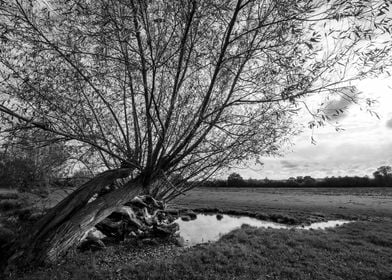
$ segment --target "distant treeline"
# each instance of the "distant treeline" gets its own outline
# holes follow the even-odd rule
[[[212,187],[217,188],[221,187],[244,188],[302,188],[306,187],[313,188],[331,188],[335,187],[350,188],[388,187],[392,187],[392,176],[376,176],[375,178],[363,177],[357,177],[359,176],[351,177],[347,176],[343,177],[328,177],[321,179],[315,179],[309,176],[301,176],[294,178],[293,177],[286,180],[254,179],[242,179],[238,174],[234,173],[229,176],[227,180],[213,180],[202,183],[202,187]]]

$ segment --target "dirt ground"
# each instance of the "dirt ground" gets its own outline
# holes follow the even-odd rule
[[[283,188],[279,189],[265,188],[198,188],[190,191],[184,196],[179,197],[171,203],[172,206],[180,208],[212,208],[242,210],[253,211],[294,213],[315,213],[319,212],[327,215],[355,217],[392,217],[392,188],[320,188],[316,189],[312,188]]]

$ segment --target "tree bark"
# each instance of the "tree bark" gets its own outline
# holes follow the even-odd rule
[[[130,173],[130,169],[123,168],[107,171],[102,173],[83,185],[63,200],[38,221],[30,236],[22,242],[9,261],[9,267],[15,265],[29,265],[55,261],[82,238],[85,232],[108,216],[119,206],[127,202],[142,191],[142,185],[139,178],[137,178],[128,182],[121,188],[108,193],[89,203],[88,202],[92,196],[104,187],[119,178],[127,177]]]
[[[68,220],[60,225],[58,229],[54,231],[50,238],[40,245],[42,248],[40,254],[35,254],[35,258],[40,262],[50,261],[50,262],[54,261],[73,245],[81,240],[86,231],[100,222],[108,216],[120,206],[124,204],[140,193],[143,187],[139,180],[132,180],[123,187],[107,194],[86,205]]]

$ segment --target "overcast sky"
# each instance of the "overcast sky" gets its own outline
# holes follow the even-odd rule
[[[328,176],[357,176],[371,175],[380,165],[392,165],[392,79],[381,79],[365,80],[357,84],[358,89],[362,92],[363,97],[370,97],[378,100],[378,104],[374,105],[374,110],[379,114],[380,120],[354,105],[349,107],[344,117],[339,120],[341,126],[346,131],[336,132],[334,127],[328,126],[315,130],[313,134],[318,144],[312,145],[310,139],[312,132],[308,129],[293,139],[294,146],[286,149],[284,158],[263,158],[264,167],[237,169],[228,172],[238,171],[244,178],[256,178],[285,179],[291,176],[302,176],[309,175],[316,178]],[[303,115],[298,118],[302,120],[307,117]]]

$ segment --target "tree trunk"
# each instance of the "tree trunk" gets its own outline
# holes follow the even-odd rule
[[[34,256],[40,261],[54,261],[65,252],[69,248],[83,237],[87,230],[99,223],[113,212],[119,206],[124,204],[140,193],[142,190],[142,183],[134,180],[125,185],[124,187],[111,192],[103,196],[88,204],[73,215],[70,219],[63,223],[53,232],[48,240],[45,240],[45,243],[40,246],[42,248],[40,253]]]
[[[142,191],[142,185],[139,179],[135,179],[128,182],[121,188],[108,193],[89,203],[88,202],[92,196],[104,187],[119,178],[127,177],[130,173],[130,169],[120,169],[107,171],[100,174],[76,190],[48,212],[42,219],[38,221],[31,234],[21,245],[15,252],[9,261],[10,265],[17,264],[28,265],[54,261],[82,238],[85,232],[108,216],[119,206],[127,202]]]

